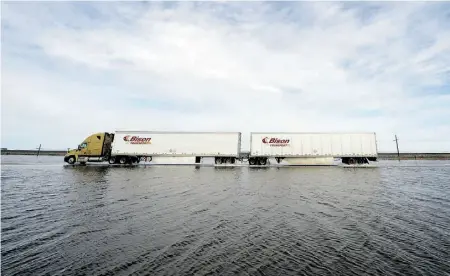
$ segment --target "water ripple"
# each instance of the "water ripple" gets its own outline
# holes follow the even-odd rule
[[[232,275],[450,275],[450,216],[450,166],[427,162],[424,167],[418,162],[395,165],[390,163],[375,169],[317,168],[272,168],[268,169],[230,168],[224,169],[184,167],[107,168],[97,167],[64,168],[51,162],[17,167],[13,161],[2,167],[2,226],[2,274],[13,275]]]

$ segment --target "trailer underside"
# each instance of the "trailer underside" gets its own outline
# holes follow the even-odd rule
[[[323,157],[267,157],[233,156],[221,157],[223,156],[141,156],[115,155],[117,156],[105,157],[96,157],[86,158],[80,157],[79,163],[84,164],[87,162],[108,162],[109,164],[130,165],[144,164],[149,165],[153,164],[158,165],[217,165],[215,166],[227,165],[259,167],[264,166],[331,166],[342,165],[355,166],[368,165],[377,161],[377,157],[340,157],[336,158],[327,156]]]
[[[337,159],[341,160],[342,164],[351,165],[357,165],[368,164],[371,162],[376,162],[378,157],[341,157],[325,156],[305,157],[301,156],[295,157],[278,157],[259,156],[255,157],[249,157],[248,160],[249,165],[253,166],[256,165],[266,165],[269,159],[273,158],[277,164],[288,163],[297,163],[300,165],[303,163],[308,164],[312,164],[317,163],[318,165],[333,161]]]

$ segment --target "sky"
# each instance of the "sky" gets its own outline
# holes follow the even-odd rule
[[[1,146],[14,149],[33,149],[42,144],[43,149],[61,149],[74,148],[91,133],[120,130],[242,131],[242,148],[249,149],[249,132],[358,132],[376,132],[379,152],[396,152],[394,135],[398,135],[400,152],[425,152],[450,151],[450,3],[436,2],[185,2],[10,2],[1,3]]]

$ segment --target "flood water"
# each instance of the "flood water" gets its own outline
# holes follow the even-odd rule
[[[124,168],[120,167],[65,167],[61,157],[2,156],[1,181],[1,275],[295,275],[450,275],[450,161],[382,161],[379,168],[300,167],[290,168],[225,168],[182,166],[168,166]]]

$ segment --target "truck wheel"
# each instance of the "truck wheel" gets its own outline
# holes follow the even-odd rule
[[[70,164],[74,164],[76,161],[75,156],[71,156],[69,157],[67,162]]]
[[[109,164],[113,164],[116,163],[116,158],[114,157],[112,157],[108,160]]]
[[[251,157],[248,161],[250,165],[255,165],[256,163],[256,159],[252,158]]]
[[[260,158],[258,163],[260,164],[258,165],[266,165],[267,161],[267,159],[265,158]]]
[[[218,164],[222,164],[222,158],[219,157],[215,159],[215,163]]]
[[[124,164],[126,164],[128,160],[127,161],[128,158],[124,156],[119,159],[119,163],[123,165]]]

